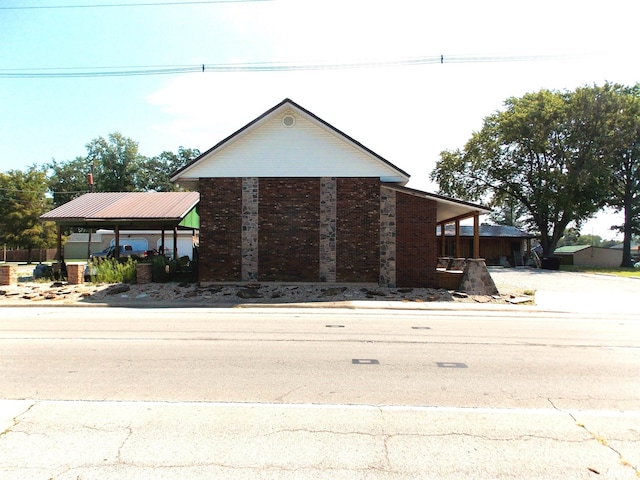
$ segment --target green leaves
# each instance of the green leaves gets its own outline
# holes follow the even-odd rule
[[[45,171],[32,165],[27,171],[11,170],[5,173],[0,173],[0,241],[12,247],[31,249],[45,247],[54,243],[56,238],[55,227],[52,223],[44,223],[39,222],[39,216],[51,209],[51,200],[46,194],[48,190],[48,182]]]
[[[541,91],[507,99],[503,110],[486,117],[481,131],[473,133],[463,151],[443,152],[431,176],[439,184],[441,192],[470,200],[484,199],[502,207],[514,208],[513,201],[526,208],[529,227],[539,232],[544,253],[551,254],[568,224],[574,221],[578,224],[593,215],[611,199],[611,165],[608,159],[616,142],[616,124],[618,129],[623,109],[616,98],[617,87],[608,84],[603,87],[582,87],[573,92]]]

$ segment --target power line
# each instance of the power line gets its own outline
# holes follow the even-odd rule
[[[191,1],[152,2],[130,3],[95,4],[54,5],[47,6],[45,5],[20,6],[0,7],[0,10],[24,10],[47,9],[62,9],[95,8],[110,8],[133,7],[160,6],[193,5],[213,4],[236,3],[267,2],[274,0],[195,0]]]
[[[449,56],[439,55],[431,56],[408,57],[386,60],[368,60],[344,62],[318,63],[297,63],[275,62],[240,63],[151,66],[77,67],[0,69],[0,78],[71,78],[94,77],[116,77],[183,74],[192,73],[251,72],[272,72],[295,71],[328,70],[408,66],[436,64],[489,63],[530,62],[567,59],[576,57],[573,55],[501,56]]]

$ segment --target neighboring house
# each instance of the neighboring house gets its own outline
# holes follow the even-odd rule
[[[479,228],[479,256],[485,259],[487,265],[520,266],[526,263],[531,257],[531,240],[537,237],[533,234],[522,231],[513,226],[481,224]],[[444,254],[440,256],[453,257],[471,257],[473,253],[473,242],[474,234],[472,225],[461,225],[459,232],[459,245],[457,245],[454,225],[446,225],[445,230],[445,239]],[[436,234],[441,238],[440,227]]]
[[[437,286],[436,271],[438,248],[436,225],[473,217],[477,224],[479,215],[490,212],[483,206],[407,188],[408,174],[334,127],[290,100],[286,99],[198,157],[174,174],[170,180],[200,193],[199,212],[200,216],[199,281],[204,282],[234,282],[241,281],[280,282],[377,283],[390,286]]]
[[[640,244],[631,241],[630,250],[632,258],[636,261],[640,261]],[[609,248],[619,250],[622,252],[623,246],[622,244],[618,244],[611,247]]]
[[[622,250],[618,249],[597,247],[586,245],[575,245],[571,246],[565,246],[557,248],[554,252],[554,256],[559,257],[561,265],[573,265],[599,267],[614,268],[620,267],[622,260]]]

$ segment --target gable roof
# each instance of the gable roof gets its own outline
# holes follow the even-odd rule
[[[590,245],[572,245],[570,246],[565,246],[559,247],[555,249],[554,254],[570,254],[578,252],[593,247]]]
[[[287,177],[358,176],[380,177],[382,181],[405,185],[409,179],[409,174],[306,109],[289,99],[285,99],[190,162],[171,176],[171,181],[192,187],[202,177]],[[294,120],[286,124],[284,120],[289,114]]]
[[[41,216],[41,221],[52,221],[62,225],[96,227],[102,227],[110,225],[119,225],[134,226],[138,228],[167,228],[180,225],[191,228],[198,228],[194,224],[197,220],[194,210],[199,201],[199,192],[99,192],[85,194],[70,201]],[[190,222],[189,226],[183,223],[184,218],[189,216]]]

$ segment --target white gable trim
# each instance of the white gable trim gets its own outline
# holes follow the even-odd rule
[[[174,175],[171,180],[180,183],[191,183],[201,178],[230,177],[378,177],[381,181],[403,185],[410,179],[408,174],[290,100],[286,100],[281,103],[209,150]]]

